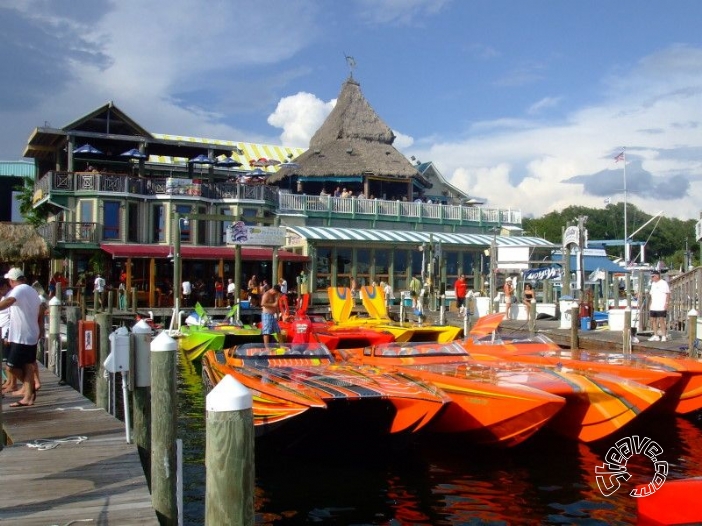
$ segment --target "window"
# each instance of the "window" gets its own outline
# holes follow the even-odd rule
[[[103,234],[103,239],[108,240],[120,239],[120,202],[114,201],[104,201]]]

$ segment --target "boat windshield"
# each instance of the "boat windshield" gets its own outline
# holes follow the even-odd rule
[[[281,344],[277,343],[271,344],[267,346],[263,343],[248,343],[237,346],[235,350],[235,356],[239,358],[275,358],[295,356],[296,357],[303,357],[318,358],[322,357],[331,359],[332,355],[328,348],[322,343],[315,342],[298,344],[286,343]]]
[[[374,356],[431,356],[454,355],[469,355],[468,351],[461,345],[457,342],[437,343],[433,342],[429,343],[425,342],[406,342],[402,343],[397,342],[381,344],[374,347]]]

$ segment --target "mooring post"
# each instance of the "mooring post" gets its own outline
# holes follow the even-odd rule
[[[152,503],[161,526],[174,526],[178,525],[176,490],[176,432],[177,412],[176,383],[176,358],[177,342],[162,331],[151,343],[151,412],[152,418],[151,441],[151,475]]]
[[[104,363],[110,352],[110,341],[109,336],[111,332],[111,316],[105,313],[99,313],[95,315],[98,338],[98,345],[97,372],[95,382],[96,395],[95,400],[96,406],[109,412],[109,381],[106,377],[106,371]]]
[[[577,302],[574,302],[571,307],[571,350],[576,351],[579,347],[579,339],[578,335],[579,323],[579,308]]]
[[[151,400],[150,396],[151,376],[151,347],[153,331],[146,321],[141,320],[133,326],[131,334],[133,355],[130,370],[132,377],[130,383],[133,388],[132,394],[133,420],[133,437],[139,453],[149,487],[151,478],[151,463],[150,459],[151,443]]]
[[[535,333],[536,309],[536,298],[531,298],[530,302],[528,307],[530,311],[529,318],[529,331],[531,336],[533,337]]]
[[[624,310],[624,325],[622,330],[623,340],[623,350],[624,354],[631,354],[632,350],[631,343],[632,345],[631,336],[631,325],[632,311],[630,306],[626,306]]]
[[[61,321],[60,314],[61,302],[55,295],[49,302],[49,336],[48,365],[59,378],[61,378],[61,348],[60,327]]]
[[[75,389],[78,390],[80,386],[78,366],[78,322],[80,319],[80,308],[71,306],[65,308],[66,316],[66,371],[65,378],[67,383]]]
[[[688,312],[688,320],[687,324],[688,328],[688,355],[692,358],[699,358],[699,351],[695,344],[697,340],[697,325],[698,313],[694,308]]]
[[[254,470],[254,430],[251,392],[232,377],[227,374],[206,397],[206,455],[205,459],[206,475],[205,525],[249,525],[254,523],[254,495],[255,489]]]

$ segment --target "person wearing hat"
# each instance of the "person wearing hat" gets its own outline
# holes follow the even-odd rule
[[[653,334],[648,341],[667,341],[667,310],[670,293],[670,289],[668,283],[661,279],[660,271],[652,271],[651,283],[649,291],[650,299],[650,306],[649,315]]]
[[[26,283],[26,279],[22,270],[18,268],[12,268],[4,276],[9,282],[12,288],[0,302],[0,310],[10,309],[10,321],[8,335],[9,346],[8,365],[17,379],[23,383],[22,398],[17,402],[10,404],[10,407],[22,407],[34,405],[36,397],[34,375],[38,342],[44,336],[44,310],[43,303],[35,290]]]
[[[507,277],[504,284],[503,288],[505,300],[506,308],[506,314],[505,319],[510,320],[511,318],[511,309],[514,298],[515,299],[513,282],[511,277]]]

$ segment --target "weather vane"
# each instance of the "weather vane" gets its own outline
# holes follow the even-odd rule
[[[353,70],[356,66],[356,62],[354,58],[355,57],[349,56],[344,53],[344,56],[348,66],[349,66],[350,72],[350,78],[353,78]]]

